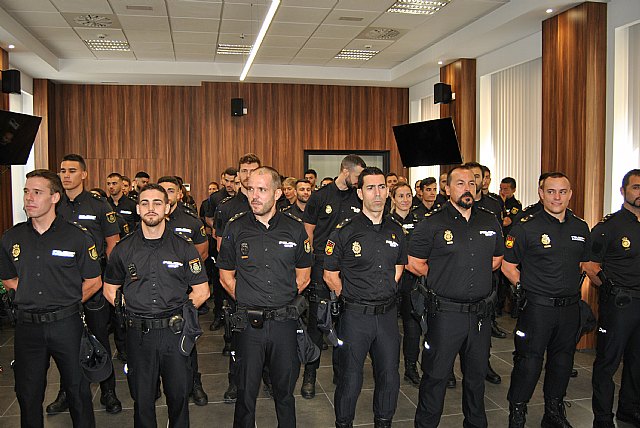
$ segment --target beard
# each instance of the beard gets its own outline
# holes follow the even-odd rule
[[[266,214],[273,208],[275,201],[271,201],[271,203],[267,202],[268,203],[258,203],[260,204],[256,205],[253,204],[259,201],[252,201],[251,206],[252,211],[254,215],[261,216]]]
[[[456,204],[463,208],[468,209],[472,207],[474,200],[474,199],[473,195],[469,192],[465,192],[464,194],[460,196],[456,202]],[[465,199],[466,197],[470,198],[472,201],[468,203],[464,201],[464,197]]]
[[[158,225],[162,221],[164,221],[164,217],[159,215],[155,217],[148,217],[146,216],[142,217],[142,220],[145,225],[149,227],[154,227]]]
[[[352,181],[351,182],[350,176],[347,176],[345,180],[345,183],[349,189],[354,189],[356,187]]]
[[[625,195],[624,199],[626,203],[636,208],[640,208],[640,198],[632,199],[628,199],[626,195]]]

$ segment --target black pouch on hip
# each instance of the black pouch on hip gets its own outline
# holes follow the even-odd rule
[[[254,328],[260,329],[263,327],[264,319],[264,314],[262,310],[247,310],[247,315],[249,324]]]

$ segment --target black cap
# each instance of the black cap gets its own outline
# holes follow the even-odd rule
[[[88,381],[92,383],[98,383],[103,381],[111,375],[113,368],[111,361],[111,357],[104,346],[98,341],[96,337],[85,329],[81,338],[79,360],[83,374]]]
[[[198,319],[198,313],[192,301],[188,300],[184,305],[182,314],[184,322],[179,345],[179,350],[182,355],[189,356],[198,338],[202,335],[203,331],[200,327]]]

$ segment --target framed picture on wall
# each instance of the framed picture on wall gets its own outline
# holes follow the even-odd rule
[[[313,169],[317,172],[318,176],[317,182],[319,183],[323,178],[328,177],[335,178],[339,172],[340,163],[346,155],[353,154],[360,156],[365,162],[367,166],[375,166],[381,169],[385,174],[389,172],[390,156],[390,151],[377,151],[373,150],[369,151],[355,150],[304,150],[304,170]]]

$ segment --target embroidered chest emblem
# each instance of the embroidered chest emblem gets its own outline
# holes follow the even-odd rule
[[[453,234],[451,230],[445,230],[443,237],[446,242],[447,245],[449,245],[453,244]]]
[[[624,236],[626,237],[622,237],[621,242],[622,247],[626,250],[630,249],[631,243],[628,237]]]
[[[329,205],[326,205],[325,209],[325,213],[327,214],[331,214],[332,213],[332,209],[331,205],[327,204]]]
[[[14,261],[18,261],[18,257],[19,257],[21,251],[20,249],[20,245],[18,244],[14,244],[12,247],[12,256],[14,259]]]
[[[358,241],[354,241],[352,245],[352,250],[354,253],[355,257],[360,257],[362,249],[360,244]]]
[[[548,234],[542,234],[540,240],[543,245],[544,248],[550,248],[551,246],[551,240]]]

